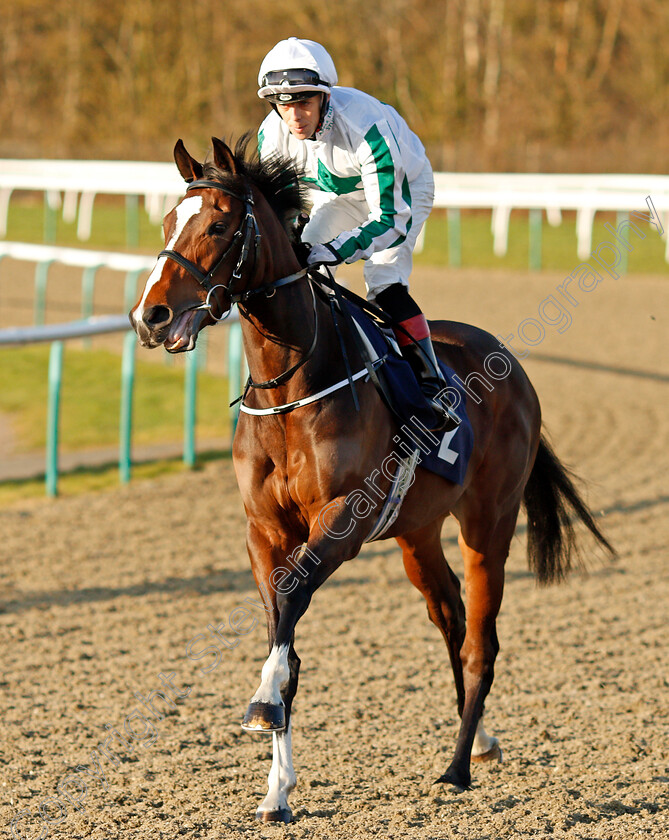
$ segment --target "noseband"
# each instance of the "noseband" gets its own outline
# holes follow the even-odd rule
[[[245,192],[242,197],[218,181],[203,179],[190,182],[186,192],[197,189],[216,189],[231,197],[243,202],[245,209],[243,221],[233,236],[229,246],[209,271],[205,275],[195,264],[173,249],[163,249],[157,257],[167,257],[188,271],[207,292],[206,301],[191,308],[195,310],[207,310],[214,320],[223,321],[230,313],[230,309],[219,319],[212,313],[212,296],[217,289],[222,289],[231,303],[245,302],[254,295],[263,293],[270,298],[276,289],[302,278],[306,273],[306,269],[257,288],[235,293],[232,288],[242,280],[242,270],[248,259],[253,245],[253,263],[257,261],[257,253],[261,240],[261,236],[254,211],[254,201],[250,186],[246,185]],[[241,243],[238,260],[227,285],[214,283],[214,277],[238,243]]]

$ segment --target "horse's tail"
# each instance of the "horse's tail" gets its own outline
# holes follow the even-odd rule
[[[574,486],[574,476],[560,461],[542,435],[535,461],[524,492],[523,500],[527,515],[528,549],[528,559],[531,570],[536,574],[539,583],[546,584],[563,580],[571,569],[575,558],[579,556],[573,521],[580,520],[600,544],[613,555],[614,551],[595,523],[592,514]]]

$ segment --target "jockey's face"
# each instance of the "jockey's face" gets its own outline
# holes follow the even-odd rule
[[[279,114],[293,136],[300,140],[310,139],[315,133],[319,123],[322,98],[323,94],[317,95],[300,101],[276,105]]]

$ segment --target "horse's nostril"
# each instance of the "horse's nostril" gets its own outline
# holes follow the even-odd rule
[[[173,317],[173,312],[169,307],[162,305],[156,305],[151,307],[144,313],[143,320],[146,324],[148,326],[155,329],[165,326],[170,323]]]

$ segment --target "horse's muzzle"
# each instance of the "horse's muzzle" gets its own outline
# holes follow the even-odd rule
[[[191,307],[176,313],[166,305],[160,304],[148,308],[142,314],[141,318],[137,317],[137,312],[132,313],[131,322],[137,334],[141,345],[148,348],[154,348],[162,344],[168,352],[173,353],[183,352],[194,349],[200,329],[202,328],[209,312],[198,307]]]
[[[130,322],[138,337],[139,342],[143,347],[152,348],[156,347],[163,343],[166,337],[169,326],[175,316],[172,310],[165,306],[153,306],[142,312],[141,317],[137,308],[133,309],[129,316]]]

